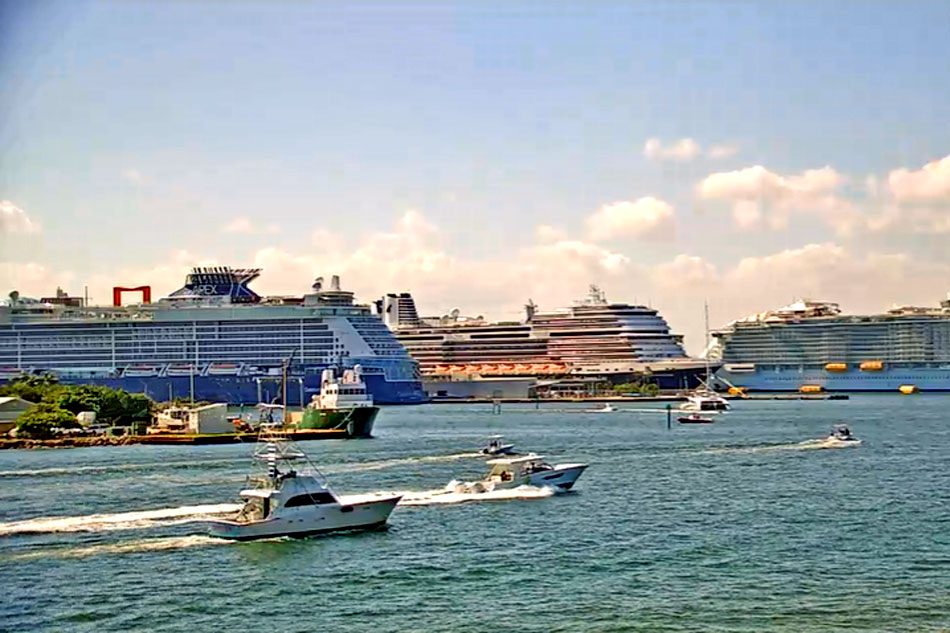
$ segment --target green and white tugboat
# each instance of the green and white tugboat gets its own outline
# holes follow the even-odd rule
[[[311,401],[303,411],[303,415],[298,427],[302,429],[324,429],[345,430],[349,438],[367,438],[372,436],[373,425],[379,410],[362,379],[360,366],[356,365],[353,369],[344,370],[341,377],[337,377],[334,369],[325,369],[322,373],[320,394],[313,396]]]

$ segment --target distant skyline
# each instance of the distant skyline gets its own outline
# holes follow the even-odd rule
[[[839,302],[850,312],[881,311],[895,303],[937,305],[950,289],[950,40],[950,4],[943,2],[638,2],[411,2],[0,2],[0,292],[50,296],[57,286],[107,304],[112,286],[150,283],[158,296],[177,289],[190,266],[210,263],[264,268],[254,288],[263,293],[304,292],[316,276],[336,275],[366,303],[387,292],[411,291],[426,315],[459,310],[492,318],[517,319],[529,297],[546,310],[581,299],[594,282],[614,301],[647,303],[659,309],[695,354],[702,350],[704,300],[714,326],[805,297]]]

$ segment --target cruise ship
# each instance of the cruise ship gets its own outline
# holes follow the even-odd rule
[[[289,406],[309,402],[319,391],[322,371],[327,368],[342,369],[358,367],[375,401],[382,404],[425,402],[418,366],[369,306],[355,304],[353,293],[341,289],[336,275],[327,288],[319,277],[309,294],[289,297],[261,297],[249,287],[261,269],[193,268],[182,288],[152,304],[150,287],[114,288],[113,307],[90,307],[82,300],[57,291],[57,296],[38,300],[23,299],[12,293],[7,305],[0,306],[0,382],[24,373],[51,373],[64,383],[102,385],[143,393],[158,401],[183,398],[240,404],[280,401],[283,370],[287,366],[286,394]],[[143,303],[121,307],[122,291],[142,291]]]
[[[716,376],[723,385],[762,391],[950,391],[950,297],[937,307],[894,307],[882,315],[843,315],[837,303],[802,300],[780,309],[756,314],[732,323],[713,334],[715,342],[710,351],[711,358],[723,363]]]
[[[587,298],[570,307],[542,313],[531,300],[526,306],[526,317],[523,321],[489,322],[480,317],[464,319],[456,310],[443,317],[420,318],[412,296],[408,293],[388,294],[377,302],[377,309],[383,320],[393,331],[397,339],[419,363],[422,374],[427,380],[454,374],[507,377],[530,376],[541,378],[600,377],[615,382],[648,379],[665,389],[689,389],[698,386],[705,373],[705,361],[688,357],[682,346],[682,337],[671,332],[666,320],[654,309],[644,306],[609,302],[599,288],[593,285]]]

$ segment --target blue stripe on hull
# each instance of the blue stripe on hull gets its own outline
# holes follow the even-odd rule
[[[254,377],[238,376],[195,376],[194,381],[194,396],[196,400],[234,404],[253,405],[259,402],[279,402],[281,397],[280,380],[276,377],[260,378],[260,400],[258,382]],[[191,377],[177,377],[60,378],[60,382],[67,384],[88,384],[101,385],[136,393],[144,393],[155,401],[165,401],[176,398],[186,399],[191,397]],[[417,404],[427,401],[420,381],[387,381],[383,375],[368,375],[364,377],[368,390],[377,404]],[[320,390],[320,375],[308,374],[303,381],[303,402],[307,403]],[[301,406],[301,389],[297,377],[292,376],[288,382],[287,394],[289,405]]]
[[[819,385],[827,391],[867,391],[896,392],[902,385],[914,385],[921,391],[950,391],[950,369],[912,369],[896,368],[875,372],[848,371],[844,372],[830,372],[823,370],[808,370],[800,371],[796,368],[789,368],[781,371],[767,370],[758,370],[753,373],[733,373],[720,369],[716,375],[731,384],[752,391],[798,391],[802,385]]]

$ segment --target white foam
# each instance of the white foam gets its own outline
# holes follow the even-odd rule
[[[4,523],[0,523],[0,536],[7,536],[17,534],[55,533],[60,532],[91,532],[147,528],[162,525],[174,525],[206,519],[214,516],[237,511],[241,507],[236,504],[217,504],[211,505],[186,506],[143,511],[112,514],[98,514],[68,517],[43,517],[29,520]]]
[[[46,549],[13,556],[9,560],[35,559],[40,558],[83,558],[99,555],[118,555],[134,553],[162,551],[192,547],[223,545],[231,544],[236,542],[204,535],[189,535],[187,536],[147,539],[114,543],[99,544],[81,547],[74,547],[55,550]]]
[[[398,505],[414,506],[456,504],[473,501],[497,501],[523,499],[536,499],[549,497],[555,493],[555,489],[548,487],[520,486],[515,488],[492,490],[487,490],[483,492],[468,492],[462,491],[466,485],[453,481],[444,488],[427,491],[410,491],[402,492],[402,498]]]
[[[329,473],[342,472],[360,472],[380,470],[404,465],[420,463],[447,462],[456,461],[462,459],[482,457],[480,453],[471,452],[473,453],[466,453],[400,458],[388,460],[372,461],[358,463],[340,464],[324,467],[322,470]]]
[[[861,441],[843,441],[832,438],[825,438],[821,439],[808,440],[792,444],[716,448],[700,451],[699,454],[748,454],[778,451],[796,451],[852,448],[860,445]]]

